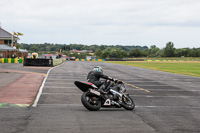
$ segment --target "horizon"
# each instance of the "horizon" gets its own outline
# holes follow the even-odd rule
[[[109,47],[110,46],[135,46],[144,47],[148,47],[148,49],[150,49],[150,45],[149,47],[147,46],[133,45],[120,45],[116,44],[118,45],[113,45],[99,44],[93,44],[89,45],[85,44],[80,44],[72,43],[68,44],[54,43],[50,43],[44,42],[46,43],[29,43],[31,44],[25,43],[17,43],[19,44],[23,44],[34,45],[38,44],[41,45],[45,44],[56,45],[67,45],[65,46],[72,45],[84,45],[88,46],[95,45],[99,46],[104,45]],[[200,49],[200,45],[199,47],[195,47],[191,48],[187,47],[177,48],[174,46],[174,48],[179,49],[191,49],[195,48],[196,49]],[[162,49],[166,47],[161,48],[157,47],[160,49]]]
[[[198,48],[200,43],[199,35],[200,33],[200,18],[198,14],[200,11],[199,7],[200,5],[200,1],[194,0],[189,1],[187,0],[169,0],[165,1],[161,0],[140,0],[142,1],[134,0],[126,0],[122,1],[118,0],[94,0],[96,1],[87,0],[83,1],[79,0],[70,1],[72,0],[56,0],[58,1],[50,0],[45,0],[41,1],[37,0],[33,1],[21,0],[16,1],[14,0],[1,0],[0,3],[1,7],[0,11],[1,17],[0,16],[1,27],[11,33],[13,32],[19,32],[23,34],[20,38],[19,43],[29,43],[48,42],[62,44],[80,44],[91,45],[95,44],[100,45],[137,45],[150,47],[151,45],[155,45],[160,48],[164,48],[167,42],[173,42],[175,48]],[[21,7],[16,9],[16,7]]]

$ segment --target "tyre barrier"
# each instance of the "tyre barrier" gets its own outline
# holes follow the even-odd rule
[[[105,61],[105,59],[75,59],[75,61]]]
[[[0,63],[23,63],[23,59],[22,58],[18,59],[19,58],[0,58]]]
[[[53,65],[53,59],[38,59],[40,58],[34,59],[26,58],[25,60],[24,58],[23,66],[45,66],[52,67]]]

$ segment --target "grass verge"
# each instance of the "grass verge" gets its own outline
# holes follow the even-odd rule
[[[134,59],[132,60],[136,59],[151,60],[167,60],[182,61],[200,61],[200,57],[152,57],[144,58],[146,57],[142,57],[140,58],[127,58],[127,60],[129,60]]]
[[[53,59],[53,66],[55,66],[59,65],[63,63],[64,59]]]
[[[29,107],[31,105],[27,104],[19,104],[5,103],[0,103],[0,107]]]
[[[150,69],[162,71],[174,73],[178,74],[187,75],[191,76],[200,77],[200,61],[190,62],[142,62],[126,61],[108,61],[106,62],[111,63],[120,64],[133,66],[140,67]]]

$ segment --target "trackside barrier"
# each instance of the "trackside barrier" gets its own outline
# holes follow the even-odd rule
[[[105,59],[75,59],[75,61],[105,61]]]
[[[14,59],[12,57],[11,62],[12,63],[14,63]]]
[[[0,58],[1,62],[0,60],[0,63],[23,63],[23,59],[21,58],[22,59],[14,58]]]
[[[18,63],[18,59],[16,57],[14,60],[14,63]]]
[[[19,63],[23,63],[23,59],[19,59]]]
[[[6,58],[5,57],[4,63],[8,63],[8,59]]]
[[[23,65],[26,66],[51,66],[49,67],[53,66],[53,59],[38,59],[40,58],[34,59],[27,58],[23,60],[25,61],[24,62]]]
[[[4,58],[1,58],[1,63],[4,63]]]
[[[11,58],[8,58],[8,63],[11,63]]]

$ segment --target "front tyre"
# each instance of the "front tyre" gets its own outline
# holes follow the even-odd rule
[[[101,102],[98,97],[94,95],[89,92],[85,92],[82,94],[81,101],[85,108],[86,108],[91,111],[98,111],[99,110],[101,106]]]
[[[132,98],[128,95],[125,96],[124,94],[122,97],[122,101],[121,106],[127,110],[133,110],[135,108],[135,104]]]

